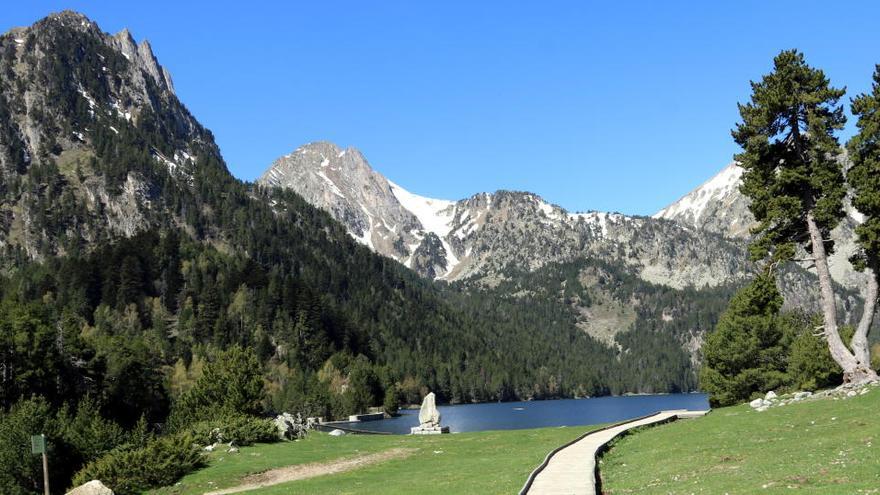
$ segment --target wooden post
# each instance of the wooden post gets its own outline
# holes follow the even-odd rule
[[[49,481],[48,466],[47,454],[44,448],[42,455],[43,470],[44,482],[44,495],[50,495]]]

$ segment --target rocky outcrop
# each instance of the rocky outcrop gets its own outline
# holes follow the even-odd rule
[[[294,440],[302,438],[306,436],[311,426],[308,422],[303,420],[302,416],[298,414],[295,416],[289,413],[282,413],[274,418],[274,424],[278,430],[279,438],[283,440]]]
[[[92,480],[67,492],[66,495],[114,495],[114,492],[98,480]]]

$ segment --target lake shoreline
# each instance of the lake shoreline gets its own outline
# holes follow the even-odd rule
[[[700,393],[684,393],[680,394],[639,394],[615,396],[606,396],[578,399],[547,399],[526,401],[492,402],[440,405],[441,424],[450,426],[453,432],[463,432],[526,429],[548,427],[572,427],[617,422],[662,410],[681,409],[702,410],[709,409],[707,395]],[[355,429],[398,434],[408,434],[411,427],[418,425],[418,408],[402,408],[397,416],[381,420],[353,422],[337,421],[332,424]]]

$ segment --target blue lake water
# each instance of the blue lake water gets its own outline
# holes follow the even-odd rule
[[[706,394],[684,394],[648,395],[536,401],[454,405],[437,407],[441,414],[441,424],[450,426],[452,432],[519,429],[547,427],[574,426],[616,422],[646,415],[661,410],[681,409],[700,410],[710,409]],[[412,426],[418,426],[418,410],[402,410],[400,416],[384,420],[339,424],[342,426],[365,430],[388,432],[398,434],[408,434]]]

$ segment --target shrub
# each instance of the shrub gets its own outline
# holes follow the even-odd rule
[[[759,276],[750,284],[739,291],[733,298],[728,308],[721,316],[715,331],[708,336],[703,348],[705,358],[700,376],[701,388],[710,394],[710,405],[715,406],[725,406],[746,400],[757,394],[780,387],[786,383],[786,357],[785,320],[778,315],[783,301],[772,275],[765,274]]]
[[[58,413],[58,425],[63,428],[63,437],[80,459],[80,464],[94,460],[117,447],[131,441],[130,436],[119,425],[102,417],[96,403],[92,398],[87,396],[78,404],[75,414],[71,416],[69,409],[65,407]]]
[[[170,485],[186,474],[201,466],[203,462],[199,447],[195,444],[190,434],[177,434],[151,440],[146,446],[134,449],[119,448],[108,453],[99,459],[89,464],[77,473],[73,480],[73,485],[77,486],[94,479],[99,479],[118,495],[137,494],[152,488]]]
[[[803,326],[791,345],[788,369],[794,387],[803,390],[815,390],[828,387],[841,382],[842,378],[842,368],[832,359],[827,343],[824,338],[813,333],[811,326]],[[841,332],[844,342],[848,342],[852,334],[852,328],[842,327]],[[845,335],[849,328],[849,336]]]
[[[47,446],[54,451],[55,437],[51,432],[52,416],[48,403],[40,397],[17,402],[7,414],[0,414],[0,493],[7,495],[21,495],[39,492],[42,486],[42,469],[39,457],[31,454],[30,437],[33,434],[45,433],[48,438]]]
[[[880,343],[876,343],[871,346],[871,353],[870,351],[871,358],[871,362],[872,368],[876,370],[876,371],[880,371]]]
[[[242,415],[226,415],[211,420],[203,421],[192,425],[187,429],[195,442],[201,445],[208,445],[217,442],[233,442],[237,445],[248,445],[259,442],[267,443],[279,440],[278,429],[272,420]]]
[[[383,404],[384,411],[389,415],[397,415],[399,408],[399,394],[396,386],[391,384],[386,390],[385,394],[385,398]]]
[[[203,375],[198,379],[193,388],[182,395],[175,403],[168,421],[168,425],[171,431],[182,431],[189,425],[216,417],[218,414],[225,415],[257,414],[262,411],[263,389],[262,369],[253,350],[234,347],[226,351],[219,353],[214,360],[205,366]]]

